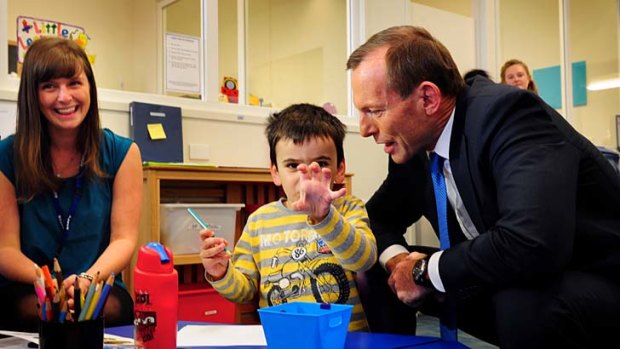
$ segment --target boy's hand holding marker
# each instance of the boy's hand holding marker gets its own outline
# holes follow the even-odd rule
[[[202,242],[200,256],[203,265],[205,269],[205,278],[212,280],[219,280],[225,275],[231,255],[227,248],[228,242],[226,239],[215,237],[215,233],[214,230],[220,230],[219,226],[210,225],[204,222],[191,208],[187,208],[188,213],[190,214],[203,229],[200,231],[200,235]]]

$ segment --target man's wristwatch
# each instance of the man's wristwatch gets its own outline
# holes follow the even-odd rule
[[[424,258],[417,261],[412,270],[412,275],[415,283],[421,286],[433,288],[433,286],[428,275],[428,259]]]

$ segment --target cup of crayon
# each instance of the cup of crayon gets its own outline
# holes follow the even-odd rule
[[[95,319],[82,321],[68,321],[63,323],[52,321],[41,321],[39,328],[39,348],[42,349],[103,349],[104,327],[104,321],[102,316]]]

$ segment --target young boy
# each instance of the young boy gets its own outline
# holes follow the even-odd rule
[[[362,200],[346,194],[346,187],[332,192],[332,182],[340,183],[344,180],[345,168],[343,145],[345,127],[338,119],[319,107],[308,104],[296,104],[270,116],[266,130],[270,150],[271,172],[274,183],[283,187],[286,197],[261,207],[251,214],[231,257],[226,251],[226,240],[215,237],[213,231],[201,230],[202,243],[201,256],[206,278],[217,291],[229,300],[240,303],[250,302],[258,292],[260,307],[298,301],[307,301],[354,304],[349,330],[367,330],[367,324],[355,282],[355,273],[369,269],[376,261],[376,241],[370,229],[367,214]]]

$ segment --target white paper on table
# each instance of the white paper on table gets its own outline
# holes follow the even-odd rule
[[[1,330],[0,334],[7,336],[18,338],[19,338],[26,341],[38,344],[38,334],[37,332],[33,333],[27,332],[7,331]]]
[[[12,338],[21,341],[26,344],[30,342],[37,344],[39,343],[38,337],[38,333],[21,332],[13,331],[6,331],[0,330],[0,334],[11,337],[7,338],[5,342],[0,342],[3,345],[0,345],[3,348],[10,343],[10,344],[17,343],[17,341],[8,341],[9,338]],[[128,338],[110,334],[104,334],[104,343],[106,346],[111,345],[116,346],[120,346],[133,345],[134,343],[133,338]]]
[[[237,345],[256,346],[267,346],[263,330],[262,325],[188,325],[179,330],[177,337],[177,347],[184,347],[207,346],[233,346]]]
[[[16,337],[6,337],[8,338],[4,338],[0,339],[0,348],[7,349],[27,349],[29,341]]]

